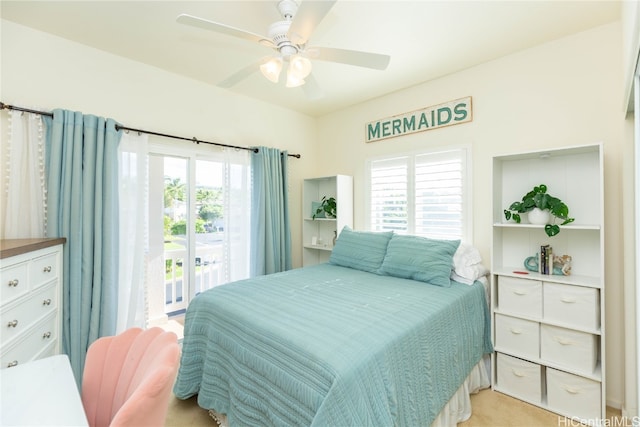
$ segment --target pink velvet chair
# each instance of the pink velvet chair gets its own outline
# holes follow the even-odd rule
[[[171,332],[166,332],[160,328],[155,327],[150,329],[131,328],[118,335],[100,338],[90,345],[87,353],[82,382],[82,400],[89,425],[93,427],[112,426],[164,426],[169,402],[179,363],[180,351],[176,335]]]

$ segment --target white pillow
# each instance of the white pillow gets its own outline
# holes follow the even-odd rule
[[[453,269],[451,275],[451,279],[461,283],[471,285],[480,278],[487,275],[489,271],[482,263],[482,259],[478,250],[474,247],[465,243],[461,243],[454,254],[453,259]]]

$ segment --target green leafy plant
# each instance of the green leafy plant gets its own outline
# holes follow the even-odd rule
[[[337,209],[336,200],[334,197],[328,197],[324,196],[321,201],[320,206],[316,210],[312,217],[313,220],[319,215],[324,212],[327,217],[335,218]]]
[[[513,219],[517,223],[521,223],[521,218],[520,214],[528,212],[536,208],[543,210],[548,210],[554,216],[564,221],[560,224],[546,224],[544,230],[549,237],[557,235],[560,231],[560,226],[568,224],[574,221],[574,218],[569,217],[569,209],[567,205],[559,199],[547,193],[547,186],[544,184],[540,184],[524,195],[521,201],[517,201],[511,204],[509,208],[504,210],[504,215],[507,220]]]

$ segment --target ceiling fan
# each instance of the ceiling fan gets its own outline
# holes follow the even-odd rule
[[[268,29],[268,36],[260,35],[224,24],[186,14],[182,14],[177,17],[177,22],[183,24],[209,30],[258,43],[274,50],[275,54],[260,59],[240,70],[218,84],[219,87],[230,88],[259,69],[265,77],[274,83],[278,82],[283,66],[287,64],[286,87],[302,87],[310,98],[320,97],[321,93],[311,73],[312,69],[311,59],[340,63],[384,71],[391,60],[389,55],[327,47],[308,47],[307,44],[314,30],[333,6],[336,0],[303,0],[298,8],[296,0],[280,0],[277,7],[284,20],[272,23]]]

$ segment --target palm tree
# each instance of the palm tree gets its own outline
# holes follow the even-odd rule
[[[167,176],[165,177],[164,194],[164,207],[172,210],[172,215],[175,221],[175,214],[174,209],[176,201],[184,202],[186,199],[186,184],[181,182],[180,178],[171,178]]]

